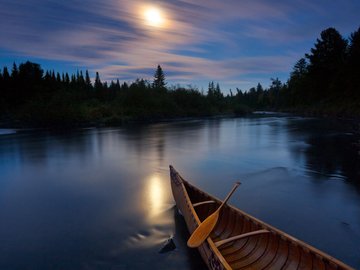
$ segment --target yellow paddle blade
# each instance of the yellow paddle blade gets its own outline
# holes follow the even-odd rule
[[[204,220],[196,229],[190,237],[187,242],[188,247],[194,248],[200,246],[206,239],[210,234],[214,228],[217,222],[219,215],[219,211],[216,211],[211,215]]]
[[[219,217],[219,213],[221,209],[226,203],[240,184],[240,182],[236,182],[234,186],[230,192],[217,210],[203,221],[196,229],[192,234],[188,240],[187,245],[192,248],[200,246],[206,239],[214,228],[217,222]]]

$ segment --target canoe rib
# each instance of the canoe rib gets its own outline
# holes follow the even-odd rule
[[[215,203],[216,203],[216,202],[212,200],[210,200],[206,201],[200,202],[193,204],[193,207],[196,207],[204,204]]]
[[[236,208],[226,204],[220,213],[220,217],[218,223],[211,234],[207,239],[198,249],[202,257],[209,269],[298,269],[304,269],[355,270],[342,262],[307,244],[259,220]],[[192,185],[180,176],[178,172],[170,165],[171,188],[178,208],[183,215],[190,234],[196,229],[203,220],[217,209],[221,203],[221,201]]]
[[[239,239],[248,237],[261,234],[268,233],[269,233],[269,231],[264,229],[260,230],[254,231],[251,232],[242,234],[235,236],[219,241],[215,242],[215,246],[218,247],[222,245]]]

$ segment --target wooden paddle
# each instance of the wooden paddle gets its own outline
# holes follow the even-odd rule
[[[206,239],[210,234],[214,228],[217,222],[219,217],[219,213],[222,207],[224,206],[236,189],[240,184],[240,182],[237,182],[232,189],[220,206],[214,213],[209,216],[201,223],[199,225],[189,238],[187,242],[187,245],[192,248],[194,248],[200,246]]]

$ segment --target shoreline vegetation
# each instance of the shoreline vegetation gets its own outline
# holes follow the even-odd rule
[[[288,80],[284,83],[277,78],[271,78],[271,85],[266,89],[260,84],[245,91],[237,88],[235,91],[229,90],[229,94],[224,95],[218,83],[210,82],[206,93],[195,87],[167,86],[164,73],[160,65],[156,69],[153,82],[138,79],[131,83],[120,83],[119,80],[109,82],[102,82],[97,71],[93,84],[87,71],[79,71],[75,74],[59,73],[52,70],[44,71],[40,65],[29,61],[18,66],[14,63],[11,70],[6,67],[0,68],[0,127],[15,128],[52,128],[120,125],[135,122],[153,122],[178,119],[188,119],[219,116],[236,116],[248,114],[254,111],[269,111],[288,112],[303,115],[350,118],[360,120],[360,28],[345,39],[335,28],[328,28],[322,32],[309,52],[295,64]]]

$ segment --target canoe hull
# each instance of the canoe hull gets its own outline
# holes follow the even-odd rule
[[[220,213],[219,221],[210,236],[198,249],[199,253],[209,269],[215,270],[246,269],[286,269],[355,270],[340,261],[293,237],[257,219],[238,209],[226,204]],[[170,165],[170,175],[172,192],[178,208],[181,212],[185,220],[190,235],[194,231],[203,220],[217,209],[221,203],[221,201],[192,185],[180,176],[178,172]],[[235,237],[239,235],[252,235],[233,241],[229,242],[217,247],[222,240]],[[269,233],[262,233],[267,230]]]
[[[190,199],[186,191],[183,181],[184,181],[178,173],[173,169],[171,169],[171,186],[173,195],[176,202],[177,207],[185,220],[188,230],[190,234],[196,229],[201,222],[196,213],[193,207],[191,206]],[[203,260],[207,265],[209,269],[218,270],[232,269],[223,265],[228,263],[224,261],[222,262],[215,250],[211,248],[214,244],[210,239],[202,244],[198,249],[199,252]],[[209,244],[209,240],[212,242]]]

